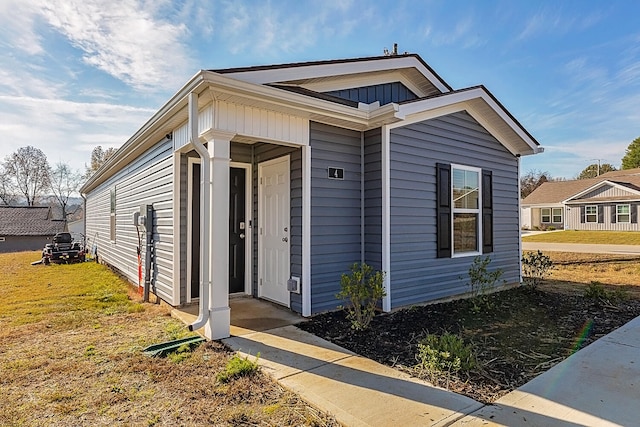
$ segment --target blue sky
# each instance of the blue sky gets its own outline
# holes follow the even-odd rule
[[[62,161],[82,170],[95,146],[119,147],[174,93],[200,69],[207,69],[380,55],[398,42],[400,51],[419,54],[455,89],[483,83],[547,150],[541,155],[523,158],[521,170],[549,171],[553,177],[573,178],[596,159],[619,167],[627,145],[640,134],[640,1],[603,1],[358,1],[354,0],[292,1],[48,0],[0,0],[0,159],[22,146],[33,145],[43,150],[52,164]]]

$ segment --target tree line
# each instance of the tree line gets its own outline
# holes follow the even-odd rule
[[[546,181],[557,181],[566,180],[563,178],[555,178],[551,176],[548,171],[531,170],[524,175],[520,177],[520,192],[521,198],[525,198]],[[629,144],[621,161],[621,170],[640,168],[640,136]],[[610,163],[593,163],[588,166],[575,177],[575,179],[585,179],[594,178],[604,173],[619,170]]]
[[[53,195],[56,204],[60,207],[62,214],[62,219],[66,221],[68,214],[69,199],[78,192],[83,182],[87,179],[116,152],[115,148],[109,148],[105,150],[100,146],[95,147],[92,152],[90,165],[85,165],[85,171],[75,170],[65,163],[60,162],[51,167],[46,156],[41,150],[32,146],[19,148],[0,162],[0,203],[9,206],[17,205],[26,202],[27,206],[37,206],[44,196]]]

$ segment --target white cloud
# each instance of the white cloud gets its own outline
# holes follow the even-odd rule
[[[69,163],[73,168],[81,168],[90,159],[88,154],[96,145],[119,147],[153,114],[154,110],[114,104],[100,103],[86,103],[61,100],[1,95],[0,100],[0,113],[4,119],[0,123],[0,132],[5,135],[11,135],[10,141],[5,140],[0,143],[0,159],[14,151],[17,147],[31,145],[36,146],[44,151],[51,163],[62,161]]]
[[[66,37],[71,44],[82,51],[84,62],[111,75],[138,90],[176,89],[182,83],[189,70],[193,68],[183,39],[187,34],[186,26],[181,23],[175,23],[156,18],[153,13],[158,11],[162,3],[154,8],[149,7],[150,3],[142,3],[136,0],[127,0],[116,2],[106,2],[98,0],[52,0],[43,5],[40,12],[49,25]]]
[[[0,2],[0,40],[5,40],[4,44],[18,49],[25,53],[32,55],[42,54],[44,50],[41,44],[42,39],[39,33],[35,30],[36,24],[38,3],[32,0],[4,0]]]

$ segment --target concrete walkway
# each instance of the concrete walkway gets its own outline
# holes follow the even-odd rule
[[[640,245],[619,245],[597,244],[580,244],[558,243],[528,242],[522,242],[522,246],[523,250],[534,251],[540,250],[544,252],[552,251],[561,252],[593,253],[610,254],[640,255]]]
[[[469,398],[430,385],[384,365],[374,362],[301,330],[292,325],[304,320],[288,311],[256,299],[231,300],[232,337],[222,341],[243,356],[254,357],[259,353],[259,362],[264,371],[322,411],[330,413],[344,426],[388,426],[407,425],[475,427],[482,426],[637,426],[640,415],[640,317],[588,346],[533,380],[487,407]],[[173,315],[187,322],[196,318],[194,314],[174,310]]]

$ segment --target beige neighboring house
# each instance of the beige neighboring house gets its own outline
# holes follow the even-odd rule
[[[547,229],[551,227],[556,229],[577,230],[640,231],[638,220],[638,208],[640,204],[640,168],[605,173],[596,178],[579,180],[546,182],[521,201],[521,225],[523,229]]]
[[[0,206],[0,253],[25,251],[29,251],[43,249],[46,243],[50,243],[52,238],[56,233],[65,231],[65,225],[62,220],[53,220],[50,207],[5,206]]]

